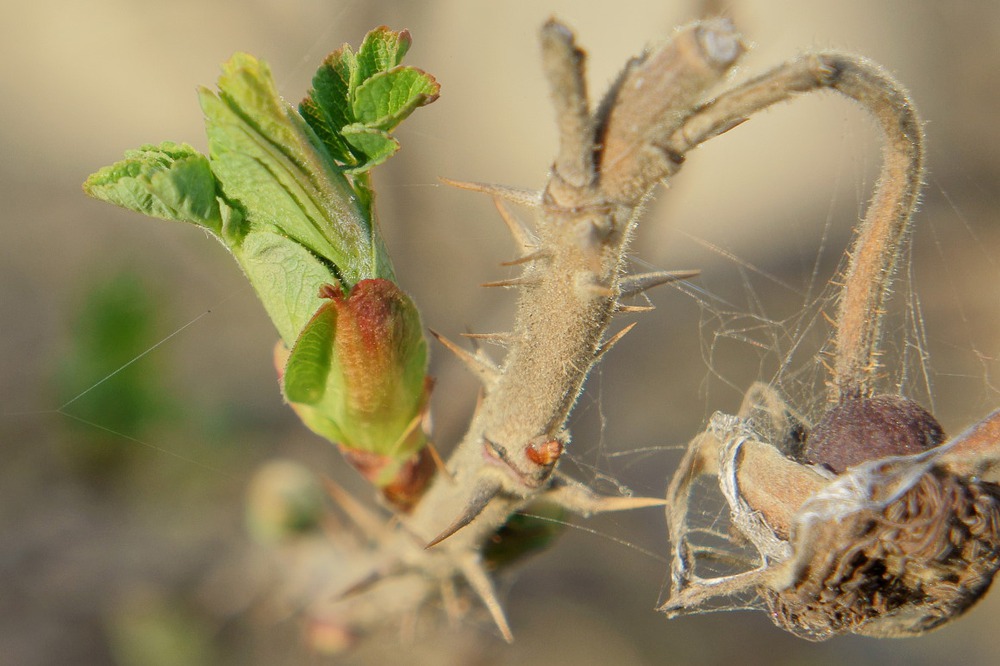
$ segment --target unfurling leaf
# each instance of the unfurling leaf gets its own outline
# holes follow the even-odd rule
[[[85,192],[91,196],[125,208],[157,218],[190,222],[207,228],[219,235],[222,229],[222,220],[216,190],[216,182],[206,157],[188,145],[165,142],[157,146],[145,145],[138,149],[127,151],[124,159],[91,175],[83,185]]]
[[[440,87],[434,77],[418,69],[399,65],[410,44],[410,37],[407,31],[395,32],[384,26],[369,32],[356,55],[347,44],[331,54],[314,76],[312,89],[299,107],[302,114],[333,157],[343,164],[347,173],[362,174],[389,158],[400,146],[388,133],[416,109],[437,99]]]

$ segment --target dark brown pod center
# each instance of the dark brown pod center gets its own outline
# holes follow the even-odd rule
[[[888,456],[916,454],[941,444],[945,438],[942,427],[930,413],[914,401],[898,395],[881,394],[872,397],[854,396],[848,397],[829,410],[809,434],[805,445],[804,456],[809,463],[824,465],[837,473],[864,462]]]

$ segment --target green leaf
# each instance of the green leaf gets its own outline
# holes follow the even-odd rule
[[[356,88],[363,82],[377,73],[386,71],[400,64],[412,42],[411,36],[407,30],[394,31],[384,25],[370,31],[365,37],[358,51],[356,58],[357,65],[355,75],[352,81],[352,88]]]
[[[91,175],[83,185],[84,191],[93,197],[138,212],[163,219],[185,221],[205,227],[219,236],[223,224],[216,192],[216,181],[211,171],[208,159],[188,145],[165,142],[157,146],[145,145],[137,150],[126,151],[124,159]]]
[[[352,165],[357,162],[357,158],[341,136],[340,129],[350,123],[346,92],[346,82],[343,87],[343,97],[339,86],[340,80],[338,75],[327,68],[323,67],[316,74],[313,80],[313,89],[300,105],[300,112],[326,147],[332,157],[341,164]]]
[[[300,105],[301,114],[345,172],[353,175],[362,174],[386,160],[399,149],[399,143],[386,133],[397,126],[418,107],[434,101],[439,94],[439,85],[432,76],[414,68],[399,66],[411,43],[408,31],[395,32],[383,26],[368,33],[356,55],[346,44],[330,55],[314,76],[312,89]]]
[[[341,277],[350,285],[371,276],[391,276],[388,258],[379,252],[366,211],[358,205],[358,196],[330,158],[322,143],[302,118],[279,97],[268,67],[247,54],[237,54],[224,67],[219,82],[219,96],[203,89],[200,94],[209,136],[211,165],[227,198],[239,203],[251,228],[273,231],[287,236],[336,267]]]
[[[337,311],[333,304],[328,302],[321,307],[303,329],[296,342],[287,361],[284,378],[284,387],[286,399],[291,402],[314,405],[322,399],[326,389],[327,379],[330,372],[333,354],[333,342],[336,330]]]
[[[392,130],[418,107],[425,105],[437,99],[440,87],[435,78],[418,69],[410,67],[401,67],[374,75],[356,89],[353,104],[354,117],[358,122],[387,131]]]
[[[291,347],[312,316],[324,301],[318,296],[318,285],[337,282],[337,278],[329,267],[301,245],[280,234],[264,231],[255,231],[247,234],[241,245],[233,250],[246,275],[263,303],[268,314],[286,345]]]
[[[364,161],[358,166],[345,170],[350,173],[367,171],[384,162],[399,149],[399,142],[384,131],[358,124],[354,124],[343,128],[343,135],[346,141],[364,157]]]
[[[354,165],[364,156],[355,154],[341,136],[341,128],[353,122],[353,114],[350,101],[352,97],[352,80],[356,79],[358,67],[356,56],[347,43],[340,48],[329,54],[315,74],[312,81],[313,87],[300,104],[300,112],[327,147],[332,157],[345,165]]]

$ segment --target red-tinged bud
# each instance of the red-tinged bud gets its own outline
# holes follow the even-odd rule
[[[384,492],[390,485],[404,488],[399,497],[411,497],[418,477],[421,489],[429,477],[422,457],[417,455],[427,441],[421,424],[431,384],[426,377],[427,351],[419,315],[411,300],[393,282],[382,279],[361,280],[347,295],[337,285],[324,285],[319,295],[327,300],[304,328],[290,354],[284,368],[283,385],[286,398],[309,428],[340,446],[360,471]]]
[[[554,464],[559,458],[563,450],[563,444],[557,440],[550,440],[535,444],[529,444],[525,450],[525,454],[530,461],[538,465],[546,467]]]

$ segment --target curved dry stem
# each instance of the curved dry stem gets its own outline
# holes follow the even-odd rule
[[[851,395],[872,393],[869,381],[877,366],[883,307],[908,224],[917,203],[923,172],[923,135],[920,121],[911,101],[902,86],[875,64],[858,57],[835,53],[818,53],[787,63],[724,94],[695,113],[664,145],[669,154],[683,155],[691,149],[763,109],[799,93],[828,88],[836,90],[858,102],[875,117],[883,134],[883,165],[875,193],[853,243],[839,303],[835,336],[836,352],[831,399],[836,400]]]

